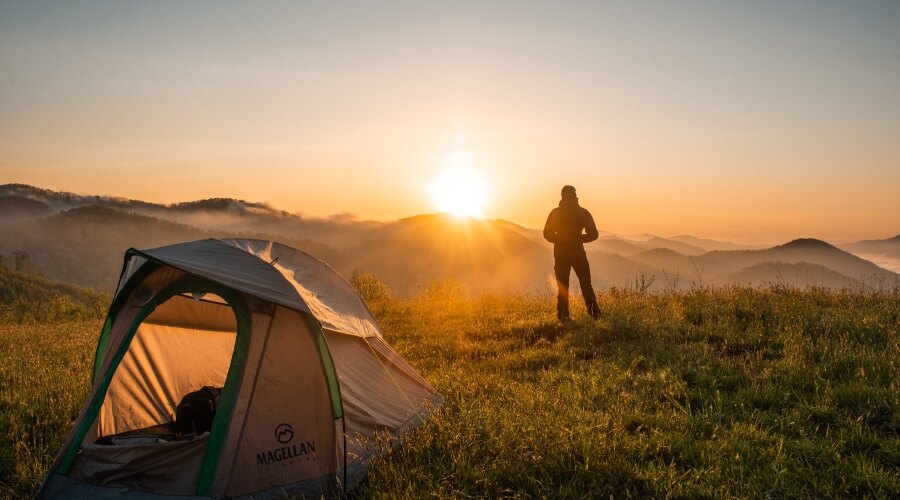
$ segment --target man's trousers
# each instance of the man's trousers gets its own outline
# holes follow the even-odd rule
[[[557,315],[559,319],[564,321],[569,319],[569,288],[570,270],[574,269],[576,275],[579,281],[583,297],[589,314],[595,318],[600,314],[591,280],[589,264],[584,249],[580,246],[573,248],[554,248],[555,265],[554,269],[558,287]]]

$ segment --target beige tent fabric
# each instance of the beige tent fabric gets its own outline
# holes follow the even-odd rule
[[[398,432],[406,422],[421,412],[428,401],[436,401],[436,391],[417,374],[408,372],[380,353],[379,349],[369,343],[383,343],[382,339],[367,339],[327,332],[326,339],[339,376],[344,412],[349,459],[367,456],[375,436],[386,431],[393,433]]]
[[[151,298],[176,281],[183,279],[187,276],[183,271],[164,266],[157,269],[144,278],[139,286],[129,292],[128,296],[123,299],[123,303],[115,317],[108,337],[101,364],[100,374],[108,372],[114,355],[123,341],[125,336],[134,322],[141,309]],[[84,439],[83,444],[93,444],[99,436],[99,423],[101,419],[99,417],[90,428]],[[91,401],[98,388],[96,379],[86,401]],[[86,404],[76,422],[76,429],[88,408]]]
[[[236,321],[232,309],[224,304],[194,300],[180,296],[174,296],[156,309],[140,326],[112,380],[99,416],[99,437],[174,421],[175,407],[186,394],[206,386],[223,387],[233,353],[236,335]]]
[[[229,288],[301,311],[308,311],[307,307],[297,292],[270,263],[253,254],[215,239],[205,239],[146,250],[139,254],[192,274],[200,276]]]
[[[107,343],[107,347],[104,354],[104,359],[101,366],[101,373],[105,373],[109,368],[112,361],[113,355],[121,344],[140,310],[145,305],[155,296],[174,283],[188,276],[185,272],[166,266],[155,270],[142,280],[141,284],[130,291],[114,320]]]
[[[110,332],[104,359],[100,373],[102,379],[102,374],[108,372],[111,361],[112,354],[118,349],[124,335],[124,331],[128,329],[135,320],[138,314],[140,309],[136,307],[123,307],[119,315],[116,317]],[[93,444],[99,436],[99,423],[104,419],[98,415],[98,418],[90,428],[83,441],[83,444]],[[86,402],[91,401],[98,389],[100,380],[98,378],[94,383]],[[87,402],[76,422],[76,428],[79,426],[87,407]]]
[[[273,265],[297,291],[312,313],[325,329],[337,332],[364,337],[380,336],[380,330],[375,319],[355,290],[336,272],[325,263],[307,254],[287,246],[269,241],[246,239],[226,239],[220,241],[248,252]]]
[[[402,371],[409,377],[414,380],[420,385],[432,393],[436,394],[435,389],[398,354],[392,349],[382,337],[377,339],[369,339],[368,344],[373,349],[385,359],[386,363],[393,366],[397,369]]]
[[[117,308],[105,347],[101,352],[100,371],[74,428],[79,429],[91,403],[141,308],[172,284],[202,277],[237,291],[248,307],[251,323],[245,360],[228,428],[224,430],[210,494],[215,497],[270,495],[291,484],[316,496],[328,490],[346,462],[350,488],[365,475],[374,439],[385,434],[396,435],[440,400],[433,388],[384,342],[375,318],[349,284],[323,262],[286,246],[258,240],[203,240],[149,250],[132,255],[116,297]],[[60,463],[78,433],[74,429],[52,468],[45,492],[59,492],[74,479],[89,493],[97,485],[176,495],[193,495],[209,435],[194,440],[140,444],[95,445],[96,438],[171,421],[176,404],[187,393],[206,385],[222,387],[227,376],[236,338],[234,311],[224,304],[177,295],[162,304],[139,326],[112,380],[97,418],[81,443],[68,479],[58,474]],[[321,325],[339,380],[344,419],[335,419],[325,373],[316,340]],[[127,276],[136,277],[142,264],[156,268],[121,296]],[[346,431],[347,458],[343,451]]]
[[[204,434],[196,439],[187,441],[177,441],[148,444],[107,446],[103,445],[83,445],[82,452],[74,463],[70,477],[94,484],[174,495],[193,495],[196,486],[198,471],[202,462],[208,440],[209,434]]]
[[[162,304],[158,305],[151,315],[145,319],[145,323],[166,326],[174,326],[191,329],[235,332],[237,327],[235,314],[230,306],[220,296],[213,294],[207,294],[196,297],[189,294],[183,294],[174,296]]]
[[[251,397],[247,402],[248,407],[240,440],[235,455],[234,467],[226,496],[237,496],[336,473],[334,422],[326,380],[312,335],[300,313],[283,307],[277,306]]]
[[[251,314],[251,331],[246,362],[229,428],[224,438],[220,459],[211,493],[218,498],[225,495],[227,487],[234,473],[237,459],[237,449],[243,436],[247,422],[246,418],[250,408],[251,400],[257,386],[257,374],[263,360],[263,352],[267,345],[270,334],[270,327],[274,312],[274,308],[272,314],[256,313]]]

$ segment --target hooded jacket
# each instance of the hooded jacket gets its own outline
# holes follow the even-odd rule
[[[596,240],[599,234],[592,216],[589,211],[579,206],[577,196],[564,196],[561,200],[558,207],[553,209],[549,215],[543,231],[544,238],[553,243],[555,248],[583,248],[583,244]]]

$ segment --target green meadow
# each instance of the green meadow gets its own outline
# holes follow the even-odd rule
[[[406,436],[397,451],[378,461],[355,495],[360,498],[435,497],[685,497],[745,498],[768,497],[900,497],[900,293],[896,291],[849,292],[776,286],[767,288],[703,288],[655,293],[613,288],[598,295],[604,317],[594,323],[576,306],[572,323],[558,324],[552,297],[511,294],[470,297],[453,282],[436,283],[412,298],[392,299],[375,278],[355,280],[383,327],[387,341],[444,396],[444,404],[424,426]],[[89,384],[91,362],[103,315],[94,304],[59,297],[40,307],[21,300],[0,305],[0,497],[32,497],[78,413]]]

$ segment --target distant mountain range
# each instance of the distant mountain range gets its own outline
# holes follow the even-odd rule
[[[848,251],[855,253],[876,254],[883,254],[887,256],[900,259],[900,234],[892,238],[881,240],[866,240],[853,243],[844,244],[840,246]]]
[[[0,185],[0,253],[9,267],[13,251],[27,252],[33,268],[47,277],[89,287],[111,289],[115,286],[124,251],[130,247],[149,248],[181,241],[213,237],[253,237],[278,240],[323,259],[347,278],[356,272],[372,272],[380,277],[398,294],[412,294],[435,280],[452,278],[474,292],[518,290],[553,294],[552,251],[538,230],[501,220],[461,219],[441,214],[421,215],[386,223],[342,218],[308,218],[275,209],[266,204],[230,199],[211,199],[166,205],[112,197],[75,195],[18,184]],[[897,286],[900,275],[862,257],[869,256],[900,261],[900,236],[884,240],[869,240],[835,246],[820,240],[800,239],[770,248],[748,248],[732,243],[683,235],[664,238],[652,235],[633,237],[603,233],[601,239],[587,246],[594,285],[599,288],[633,286],[640,277],[654,281],[650,289],[681,288],[700,283],[713,285],[778,283],[796,286],[858,287],[865,286]]]

